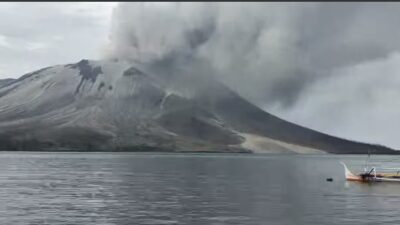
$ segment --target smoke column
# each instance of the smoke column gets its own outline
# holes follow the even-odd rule
[[[199,62],[206,62],[214,76],[257,105],[282,117],[334,135],[371,142],[375,142],[400,147],[400,143],[384,133],[394,131],[400,124],[383,118],[390,115],[393,119],[400,118],[400,108],[393,102],[400,97],[398,89],[400,83],[397,75],[400,70],[399,43],[400,33],[396,23],[400,20],[400,4],[395,3],[244,3],[121,3],[114,9],[107,57],[138,63],[152,63],[174,58],[172,66],[195,65]],[[366,129],[363,125],[369,121],[375,121],[373,129]],[[347,121],[339,130],[338,121]],[[196,76],[201,76],[201,71],[196,71]],[[370,115],[367,117],[359,117],[355,115]],[[348,130],[345,134],[340,130]]]

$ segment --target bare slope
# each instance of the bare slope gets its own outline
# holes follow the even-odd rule
[[[322,151],[333,153],[367,153],[369,149],[379,153],[398,153],[388,148],[345,140],[320,133],[280,119],[258,108],[238,95],[222,84],[210,78],[176,75],[161,76],[153,74],[140,66],[134,66],[119,62],[83,60],[75,64],[59,65],[42,69],[25,75],[18,79],[0,83],[0,150],[59,150],[82,151],[177,151],[240,152],[259,151],[289,153],[313,153]]]

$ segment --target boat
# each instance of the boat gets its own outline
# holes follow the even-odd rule
[[[366,167],[364,168],[364,172],[356,174],[352,173],[348,168],[344,162],[339,162],[344,166],[345,172],[345,176],[346,180],[351,181],[366,182],[370,183],[371,182],[400,182],[400,168],[384,168],[370,167],[372,168]]]

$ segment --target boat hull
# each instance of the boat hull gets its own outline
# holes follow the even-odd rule
[[[365,182],[369,183],[370,182],[400,182],[400,176],[389,174],[379,174],[363,173],[356,175],[349,170],[346,165],[342,162],[340,163],[344,166],[345,172],[345,176],[346,180],[350,181]]]

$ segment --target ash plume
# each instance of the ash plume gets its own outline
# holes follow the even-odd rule
[[[206,60],[212,68],[215,74],[240,93],[258,104],[279,103],[283,106],[290,106],[296,101],[305,87],[317,80],[332,75],[333,70],[384,57],[400,48],[397,38],[400,37],[400,31],[387,24],[390,21],[398,21],[400,17],[400,5],[387,3],[220,3],[122,3],[114,10],[108,57],[143,63],[147,63],[171,58],[190,60]]]
[[[327,100],[322,97],[325,90],[340,90],[343,85],[351,87],[355,90],[365,90],[372,95],[377,95],[387,87],[362,83],[357,79],[342,79],[344,71],[352,71],[361,65],[388,60],[393,61],[393,56],[400,51],[400,29],[396,29],[396,21],[400,21],[400,4],[396,3],[218,3],[120,3],[113,12],[110,42],[106,57],[116,59],[145,64],[163,63],[169,66],[168,71],[174,71],[174,68],[185,68],[184,71],[193,71],[192,65],[207,71],[196,71],[196,76],[211,74],[222,81],[250,101],[285,118],[330,132],[335,124],[327,122],[330,115],[321,109],[321,101],[330,101],[332,108],[342,107],[347,98],[355,98],[352,105],[347,105],[346,112],[361,113],[360,109],[366,104],[383,106],[375,101],[380,98],[364,98],[358,92],[352,96],[334,95]],[[319,115],[322,124],[316,118],[302,121],[294,112],[302,112],[302,102],[313,97],[307,104],[310,115]],[[385,70],[364,76],[368,79],[372,76],[395,80],[394,76],[385,76]],[[391,109],[395,114],[400,116],[400,110]],[[375,118],[386,114],[375,113]],[[381,130],[390,125],[382,125]],[[385,103],[383,107],[392,107]],[[351,114],[342,113],[344,117]],[[344,73],[351,77],[352,73]],[[378,138],[378,142],[385,141]]]

